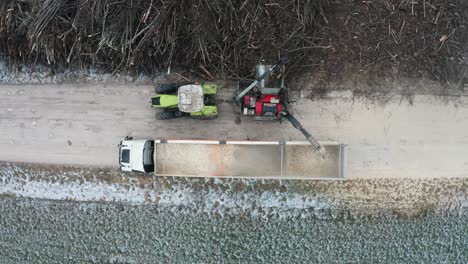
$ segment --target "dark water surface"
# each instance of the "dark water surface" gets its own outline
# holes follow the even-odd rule
[[[218,218],[196,210],[158,207],[151,205],[133,205],[118,203],[88,203],[38,200],[17,198],[0,198],[0,263],[29,263],[33,262],[56,263],[85,262],[108,263],[211,262],[328,263],[370,262],[395,263],[468,263],[468,217],[429,217],[408,219],[366,220],[319,220],[310,218],[285,217],[262,220],[248,214]]]

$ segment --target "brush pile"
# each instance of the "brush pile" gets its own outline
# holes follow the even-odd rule
[[[150,73],[169,66],[179,66],[198,71],[233,77],[245,76],[252,73],[253,65],[261,59],[276,61],[280,56],[287,55],[290,60],[300,62],[310,57],[309,50],[315,48],[317,29],[321,23],[325,0],[293,1],[279,1],[275,3],[268,0],[251,1],[247,0],[238,1],[178,0],[166,1],[154,0],[5,0],[0,5],[0,52],[13,62],[58,64],[82,67],[93,65],[112,71],[129,70],[145,71]]]
[[[334,11],[327,14],[329,23],[320,35],[324,40],[322,45],[331,45],[333,48],[322,54],[322,61],[321,70],[329,75],[329,79],[350,78],[349,75],[357,79],[366,76],[368,82],[372,78],[377,79],[383,76],[417,78],[425,77],[442,83],[461,86],[463,77],[468,84],[468,1],[464,0],[372,0],[349,3],[335,3],[331,7]]]
[[[264,0],[227,0],[223,1],[189,0],[4,0],[0,4],[0,54],[9,65],[28,64],[47,64],[53,67],[87,68],[91,66],[112,72],[129,71],[152,73],[168,67],[181,67],[208,77],[214,75],[233,78],[251,77],[253,66],[260,60],[275,61],[282,56],[287,56],[291,62],[287,67],[291,73],[299,73],[307,67],[309,72],[321,73],[326,82],[359,74],[374,76],[390,73],[397,77],[401,75],[417,77],[426,76],[441,81],[461,80],[466,74],[468,8],[465,0],[375,0],[363,1],[341,0],[288,0],[284,1]]]

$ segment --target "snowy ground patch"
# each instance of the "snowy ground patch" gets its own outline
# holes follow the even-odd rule
[[[181,184],[173,184],[165,187],[157,177],[142,175],[134,177],[115,171],[92,169],[44,167],[21,164],[3,163],[0,170],[0,195],[28,198],[56,200],[67,200],[85,202],[117,202],[135,204],[153,204],[170,211],[196,211],[200,213],[215,214],[221,217],[228,215],[248,214],[257,217],[290,217],[292,212],[294,217],[322,216],[323,210],[334,208],[333,203],[330,199],[304,195],[292,192],[281,192],[274,188],[270,190],[259,191],[241,190],[237,191],[234,187],[236,180],[229,182],[218,181],[217,183],[207,183],[202,190],[190,180]],[[244,180],[243,182],[249,184],[256,184],[255,181]]]
[[[161,78],[161,75],[156,74],[153,76],[142,74],[120,73],[113,74],[108,72],[104,72],[100,70],[91,67],[87,69],[71,69],[69,68],[59,69],[55,71],[50,67],[42,65],[21,65],[9,67],[5,62],[0,60],[0,83],[5,84],[43,84],[60,83],[68,81],[89,82],[113,82],[111,81],[121,82],[150,83]]]
[[[125,174],[116,170],[50,166],[0,162],[0,196],[53,200],[64,200],[84,202],[113,202],[137,205],[154,205],[158,209],[173,213],[210,215],[219,218],[243,215],[259,219],[323,219],[396,218],[424,217],[433,215],[442,216],[468,216],[468,180],[463,178],[417,179],[374,179],[346,181],[283,181],[273,180],[161,177],[142,174]]]

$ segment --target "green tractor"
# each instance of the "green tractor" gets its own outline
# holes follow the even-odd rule
[[[187,116],[191,118],[200,119],[215,119],[218,115],[218,111],[215,97],[217,93],[218,86],[213,84],[182,84],[171,83],[167,84],[161,84],[156,89],[156,94],[151,98],[152,108],[161,108],[164,110],[156,114],[156,119],[161,120],[173,119]]]

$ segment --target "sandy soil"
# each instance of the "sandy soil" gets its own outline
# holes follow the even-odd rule
[[[102,83],[98,84],[29,85],[0,85],[0,160],[9,161],[101,166],[116,167],[118,158],[117,145],[120,139],[127,135],[142,138],[166,137],[172,138],[280,140],[291,139],[302,140],[301,134],[287,123],[256,123],[245,117],[240,125],[235,123],[235,115],[230,104],[224,103],[220,105],[221,117],[214,121],[178,120],[159,122],[154,119],[155,110],[150,108],[149,98],[153,92],[153,87]],[[468,97],[442,98],[426,95],[416,95],[409,101],[399,96],[377,103],[361,98],[353,97],[351,92],[336,92],[323,99],[314,101],[304,100],[295,107],[298,118],[319,140],[335,140],[347,144],[346,172],[349,178],[412,177],[468,177]]]

